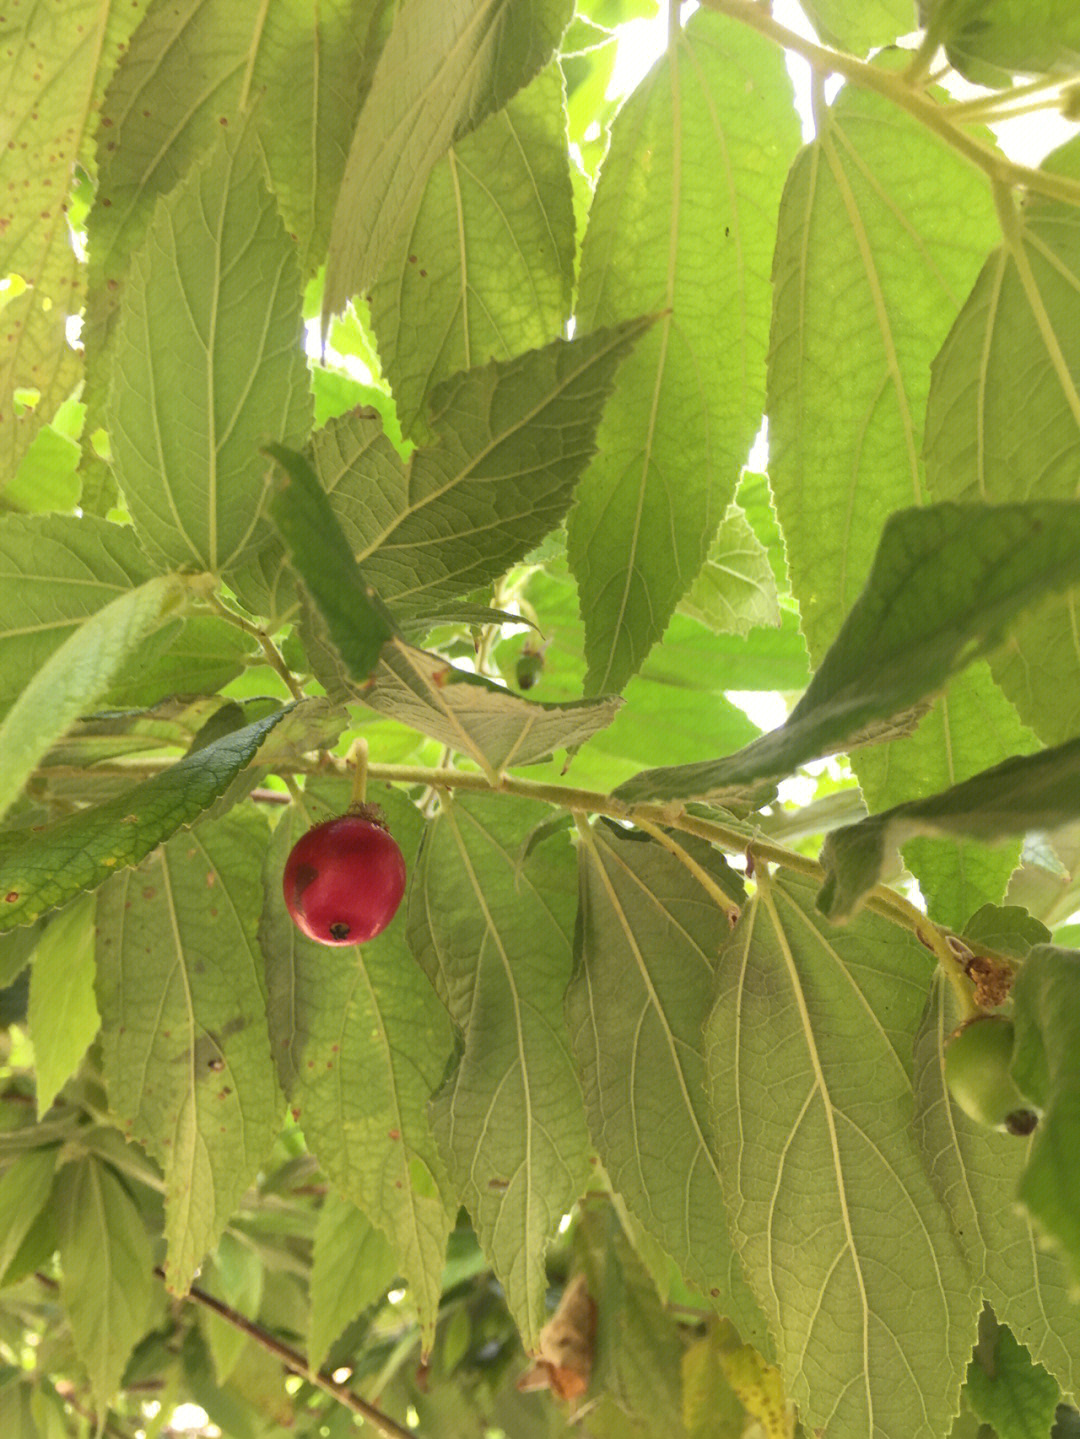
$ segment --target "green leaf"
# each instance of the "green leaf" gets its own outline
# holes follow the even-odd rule
[[[941,696],[913,736],[856,752],[851,761],[870,811],[875,811],[912,796],[931,794],[967,779],[989,766],[1017,753],[1029,753],[1038,747],[1036,737],[1020,723],[1012,706],[995,685],[986,665],[980,662],[953,680],[946,695]],[[1019,861],[1020,841],[992,848],[963,839],[919,838],[904,845],[904,862],[917,878],[931,919],[958,931],[973,912],[984,904],[999,903],[1004,897],[1009,878]]]
[[[916,1141],[981,1294],[991,1304],[999,1320],[1023,1338],[1034,1359],[1054,1375],[1064,1392],[1075,1393],[1080,1380],[1080,1310],[1070,1295],[1070,1277],[1060,1255],[1037,1243],[1029,1220],[1019,1212],[1015,1200],[1018,1181],[1030,1148],[1030,1143],[976,1124],[951,1103],[943,1071],[944,1044],[960,1018],[951,1002],[949,986],[939,968],[933,977],[926,1009],[915,1040]]]
[[[507,362],[495,362],[445,381],[432,395],[432,444],[403,460],[382,432],[380,421],[353,415],[327,425],[314,439],[314,463],[351,548],[369,580],[397,614],[427,613],[500,577],[563,519],[584,466],[594,449],[597,422],[627,355],[653,321],[647,316],[567,342],[560,340]]]
[[[615,696],[564,703],[537,703],[513,694],[484,677],[456,668],[440,655],[419,650],[396,638],[385,649],[370,686],[355,690],[356,697],[375,710],[436,739],[471,758],[489,775],[544,759],[560,749],[570,749],[610,723],[622,702]]]
[[[311,1302],[307,1357],[311,1368],[317,1371],[325,1361],[334,1341],[365,1307],[381,1299],[397,1273],[397,1260],[384,1234],[374,1227],[354,1203],[329,1191],[320,1210],[315,1233],[311,1279]]]
[[[968,945],[985,947],[999,954],[1025,959],[1035,945],[1050,942],[1051,936],[1049,929],[1019,905],[1002,906],[986,904],[974,913],[962,929],[962,937]]]
[[[764,1334],[762,1319],[748,1291],[725,1224],[719,1159],[709,1125],[702,1023],[714,988],[716,958],[729,928],[726,915],[685,866],[655,842],[601,823],[580,847],[580,903],[574,973],[565,998],[571,1045],[583,1088],[590,1131],[612,1185],[641,1224],[673,1258],[688,1281],[705,1292],[749,1339]],[[713,848],[682,835],[679,842],[716,885],[735,898],[741,884]]]
[[[1038,200],[1015,214],[1015,240],[992,251],[934,363],[926,417],[926,473],[933,496],[1005,503],[1023,499],[1075,498],[1080,416],[1080,336],[1074,323],[1075,299],[1080,280],[1080,213],[1072,206]],[[1025,721],[1045,743],[1058,743],[1075,735],[1080,714],[1080,598],[1073,590],[1020,623],[1009,648],[993,661],[994,675]],[[1077,158],[1070,148],[1061,167],[1074,178],[1078,171]]]
[[[99,124],[101,136],[97,197],[88,220],[92,307],[91,324],[99,323],[105,310],[114,309],[132,257],[146,233],[157,199],[175,190],[250,100],[252,75],[264,40],[267,6],[254,11],[226,0],[151,0],[144,21],[135,31],[104,97]]]
[[[751,629],[762,626],[779,627],[781,618],[775,582],[768,552],[757,537],[740,507],[732,504],[710,548],[708,558],[679,606],[680,611],[698,620],[716,633],[730,633],[745,638]]]
[[[1072,1158],[1080,1141],[1080,1081],[1075,1060],[1080,1038],[1080,952],[1042,944],[1032,949],[1013,986],[1016,1027],[1016,1046],[1012,1072],[1018,1085],[1044,1113],[1033,1136],[1017,1192],[1020,1202],[1045,1241],[1061,1253],[1075,1283],[1080,1282],[1080,1186]]]
[[[67,907],[49,923],[36,946],[30,980],[28,1023],[35,1056],[37,1110],[39,1117],[44,1115],[65,1083],[75,1072],[101,1023],[94,998],[94,903],[85,895]]]
[[[438,1143],[529,1352],[537,1352],[541,1327],[547,1321],[545,1251],[589,1179],[589,1145],[580,1090],[572,1065],[562,1018],[562,997],[570,977],[577,895],[573,852],[566,834],[542,844],[522,863],[522,845],[547,810],[526,800],[503,803],[465,794],[444,802],[436,819],[428,825],[410,891],[407,934],[414,954],[441,996],[462,1038],[463,1051],[433,1104],[432,1119]]]
[[[117,798],[79,812],[31,835],[5,836],[0,849],[0,892],[6,901],[0,911],[0,930],[31,922],[46,911],[66,902],[81,890],[93,888],[123,868],[136,864],[183,825],[190,824],[218,799],[255,756],[264,737],[289,710],[283,709],[201,748],[162,773],[130,789]]]
[[[206,1252],[211,1249],[269,1151],[280,1125],[281,1107],[267,1032],[264,962],[255,939],[262,898],[261,872],[267,841],[266,817],[247,807],[170,840],[139,869],[117,877],[98,900],[98,1004],[102,1016],[104,1068],[111,1103],[127,1134],[141,1142],[161,1165],[165,1176],[168,1287],[185,1294]]]
[[[968,1371],[965,1393],[966,1402],[984,1423],[991,1425],[1000,1439],[1043,1439],[1050,1433],[1061,1396],[1058,1386],[1046,1370],[1034,1364],[1027,1348],[1018,1342],[1009,1329],[993,1324],[991,1336],[981,1335]]]
[[[913,0],[805,0],[803,10],[819,35],[829,45],[864,55],[871,49],[888,45],[917,28]]]
[[[792,581],[812,661],[818,662],[860,593],[886,518],[894,510],[926,501],[921,455],[922,427],[932,362],[988,248],[998,236],[988,188],[977,170],[885,98],[848,86],[820,119],[820,134],[792,167],[781,208],[774,270],[775,292],[768,379],[769,476],[785,538]]]
[[[105,702],[119,706],[151,706],[171,695],[213,694],[244,672],[248,658],[255,652],[256,641],[233,623],[214,615],[188,615],[160,654],[153,647],[154,635],[133,655],[114,680]]]
[[[1080,573],[1080,503],[1033,502],[1013,505],[938,505],[896,512],[887,520],[866,586],[786,723],[730,758],[645,772],[619,787],[617,794],[626,800],[736,795],[755,782],[784,775],[809,759],[873,739],[888,738],[881,722],[908,715],[956,672],[1001,644],[1010,625],[1023,610],[1073,582]]]
[[[400,913],[383,933],[359,947],[327,948],[304,938],[287,917],[278,877],[289,849],[306,825],[290,810],[276,828],[267,866],[277,882],[268,884],[262,931],[267,960],[273,1047],[294,1112],[309,1146],[332,1183],[387,1235],[420,1317],[426,1346],[430,1346],[439,1302],[446,1244],[456,1210],[456,1197],[435,1144],[427,1114],[428,1101],[443,1077],[453,1044],[450,1020],[406,944],[404,915]],[[418,810],[394,791],[379,789],[368,797],[381,805],[408,862],[415,852],[423,823]],[[340,785],[330,793],[329,813],[342,813],[348,803],[348,788]]]
[[[352,135],[378,53],[389,0],[272,0],[265,8],[265,23],[253,72],[252,90],[261,97],[255,119],[263,139],[270,182],[286,225],[297,245],[303,271],[314,271],[326,253],[334,207]]]
[[[787,1390],[807,1428],[828,1427],[838,1433],[933,1438],[945,1432],[956,1410],[961,1376],[969,1355],[978,1307],[953,1233],[927,1175],[912,1133],[912,1047],[932,969],[925,949],[886,920],[866,914],[845,932],[834,932],[814,910],[814,886],[803,878],[758,876],[759,886],[719,959],[717,1001],[707,1024],[707,1046],[721,1172],[740,1256],[774,1334]]]
[[[152,579],[155,573],[131,529],[90,517],[6,515],[0,518],[0,714],[6,710],[51,655],[88,618],[109,603]]]
[[[0,1177],[0,1285],[3,1284],[22,1243],[49,1201],[58,1152],[54,1146],[30,1149],[19,1155]]]
[[[507,360],[558,338],[569,313],[574,257],[574,230],[562,80],[557,66],[549,66],[505,107],[456,144],[431,171],[414,223],[397,237],[368,297],[385,373],[392,386],[403,430],[416,438],[426,430],[428,406],[435,386],[456,372],[477,368],[492,359]]]
[[[212,1259],[204,1265],[200,1274],[200,1287],[251,1322],[257,1319],[263,1296],[266,1273],[262,1257],[227,1232],[222,1235]],[[208,1308],[199,1308],[199,1321],[209,1349],[218,1383],[226,1383],[239,1363],[249,1338],[245,1331]]]
[[[250,135],[224,136],[205,163],[192,170],[160,205],[133,259],[113,346],[108,423],[116,473],[136,530],[148,549],[166,565],[227,575],[266,540],[271,532],[259,513],[265,494],[267,464],[258,447],[273,437],[295,446],[305,441],[311,422],[311,398],[301,340],[302,306],[295,252],[264,182],[257,148]]]
[[[901,804],[828,834],[820,857],[826,873],[818,904],[836,922],[853,914],[868,890],[873,887],[896,847],[915,834],[956,835],[991,842],[1009,836],[1056,826],[1074,818],[1080,806],[1080,740],[1031,755],[1014,757],[934,796]]]
[[[357,564],[315,472],[303,457],[273,444],[268,451],[286,473],[269,504],[270,513],[288,547],[293,564],[303,580],[329,630],[330,637],[349,674],[356,680],[366,680],[376,665],[385,642],[395,633],[394,621]]]
[[[0,751],[5,757],[0,787],[0,815],[5,814],[18,797],[41,756],[105,692],[127,658],[185,592],[178,578],[164,576],[148,581],[113,600],[93,614],[56,649],[20,693],[0,725]]]
[[[597,435],[598,453],[584,476],[568,525],[570,565],[579,582],[587,630],[588,693],[622,689],[661,634],[704,561],[709,541],[728,505],[762,415],[775,220],[785,173],[799,138],[781,53],[774,45],[723,17],[702,10],[680,32],[665,57],[619,112],[591,208],[581,261],[577,326],[583,331],[658,309],[662,316],[623,368]]]
[[[0,220],[0,278],[14,276],[21,283],[7,295],[0,346],[0,486],[13,479],[31,443],[78,384],[82,370],[81,355],[69,344],[66,332],[68,317],[79,313],[83,303],[85,269],[71,245],[66,212],[75,164],[88,164],[102,92],[120,54],[147,7],[147,0],[116,6],[105,0],[50,0],[46,3],[11,8],[0,21],[0,78],[5,108],[5,141],[0,160],[0,192],[4,197]],[[34,390],[37,403],[24,409],[14,403],[15,390]]]
[[[942,38],[951,64],[967,79],[979,85],[1009,87],[1015,75],[1073,75],[1080,66],[1080,19],[1071,0],[964,0],[950,5],[948,0],[930,0],[928,23],[944,19]]]
[[[323,316],[341,311],[351,297],[365,291],[379,273],[398,234],[413,223],[431,169],[452,144],[502,107],[539,72],[554,50],[573,10],[571,0],[536,0],[523,9],[512,0],[419,0],[399,11],[360,112],[341,183],[329,242]]]
[[[129,1355],[150,1326],[155,1288],[153,1252],[141,1213],[112,1169],[89,1155],[64,1166],[58,1174],[55,1196],[62,1275],[61,1293],[77,1351],[89,1374],[92,1388],[100,1412],[106,1411],[120,1384]]]

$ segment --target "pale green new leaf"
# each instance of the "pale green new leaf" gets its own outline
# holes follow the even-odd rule
[[[790,173],[781,208],[774,266],[775,294],[768,379],[769,475],[786,544],[792,583],[812,661],[818,662],[863,588],[886,517],[893,511],[926,500],[920,445],[931,364],[997,232],[988,189],[981,174],[884,98],[848,86],[823,117],[820,138],[804,150]]]
[[[574,8],[570,0],[533,0],[525,6],[514,0],[417,0],[398,11],[355,128],[340,188],[330,238],[324,298],[324,316],[341,311],[352,296],[365,292],[382,268],[395,237],[413,222],[430,170],[452,144],[501,107],[539,72],[554,50]]]
[[[912,1046],[932,973],[927,950],[888,921],[866,914],[846,932],[834,932],[814,909],[814,884],[795,876],[760,880],[719,960],[717,999],[706,1029],[719,1164],[740,1257],[774,1334],[787,1390],[807,1428],[893,1439],[937,1439],[949,1429],[974,1336],[978,1304],[946,1213],[933,1190],[913,1135]]]
[[[582,1084],[590,1132],[613,1187],[637,1219],[675,1261],[683,1276],[711,1298],[748,1338],[764,1333],[761,1317],[749,1293],[728,1232],[721,1188],[721,1166],[708,1117],[703,1026],[714,988],[717,958],[730,925],[726,914],[690,871],[658,843],[601,822],[579,849],[580,910],[575,945],[575,970],[565,999],[571,1046]],[[678,841],[718,888],[737,899],[742,886],[714,849],[683,834]]]
[[[667,55],[620,110],[590,212],[582,253],[577,316],[579,333],[653,310],[661,316],[622,370],[597,435],[598,453],[585,475],[568,523],[568,550],[586,618],[587,693],[620,691],[664,632],[678,601],[691,586],[733,493],[764,408],[765,357],[771,297],[769,273],[781,187],[799,136],[781,51],[736,23],[702,9],[678,34]]]
[[[131,1351],[150,1326],[156,1282],[153,1273],[154,1255],[141,1213],[113,1170],[96,1158],[88,1155],[64,1166],[59,1172],[54,1199],[57,1220],[62,1277],[61,1294],[78,1355],[88,1372],[99,1412],[106,1412],[119,1386]]]
[[[863,55],[870,49],[888,45],[917,28],[914,0],[803,0],[802,8],[817,32],[827,44]]]
[[[88,516],[80,517],[6,514],[0,518],[0,710],[2,714],[55,650],[92,614],[151,579],[155,572],[130,529]]]
[[[312,1257],[310,1321],[307,1356],[311,1368],[317,1371],[325,1360],[335,1339],[365,1307],[380,1301],[397,1273],[397,1260],[383,1232],[375,1228],[355,1204],[331,1191],[326,1195],[317,1220]]]
[[[744,512],[736,505],[731,505],[710,548],[708,558],[679,606],[680,611],[698,620],[717,633],[729,633],[745,638],[754,627],[779,627],[782,620],[774,577],[769,555],[751,527]]]
[[[1019,722],[1014,709],[995,684],[985,663],[980,662],[952,680],[948,690],[921,721],[915,735],[855,752],[850,759],[870,812],[948,788],[1017,753],[1030,753],[1039,746],[1033,734]],[[991,848],[962,838],[916,838],[904,846],[904,862],[918,880],[931,918],[958,932],[983,904],[1000,903],[1019,859],[1020,841]]]
[[[572,1066],[562,1015],[562,998],[572,970],[573,928],[577,905],[576,868],[568,835],[551,838],[522,861],[522,845],[546,813],[545,806],[522,800],[502,804],[465,794],[445,803],[427,829],[410,892],[408,935],[412,950],[445,1003],[462,1039],[462,1054],[432,1106],[436,1138],[529,1352],[538,1351],[540,1329],[547,1320],[545,1252],[562,1219],[587,1185],[589,1144],[580,1089]]]
[[[998,1319],[1021,1337],[1035,1361],[1045,1366],[1067,1394],[1075,1394],[1080,1383],[1080,1311],[1070,1294],[1070,1278],[1062,1258],[1037,1243],[1029,1221],[1019,1213],[1015,1202],[1018,1182],[1032,1143],[976,1124],[951,1103],[943,1072],[944,1045],[960,1019],[940,969],[934,975],[926,1010],[915,1039],[916,1140],[982,1296],[991,1304]]]
[[[288,849],[306,826],[301,817],[290,812],[277,827],[270,852],[266,900],[261,930],[268,967],[272,1045],[294,1114],[314,1155],[332,1183],[387,1236],[418,1313],[427,1346],[432,1341],[448,1237],[458,1201],[430,1129],[428,1101],[443,1079],[453,1044],[451,1023],[428,980],[407,948],[404,913],[399,913],[384,932],[361,946],[327,947],[312,942],[296,931],[284,908],[279,877]],[[423,824],[418,810],[396,792],[381,788],[367,796],[381,805],[411,868]],[[325,796],[326,817],[343,812],[348,802],[347,787],[339,786]]]
[[[280,1124],[282,1105],[273,1065],[267,1028],[264,960],[255,938],[262,901],[261,871],[268,838],[266,816],[249,806],[174,838],[137,869],[116,877],[98,899],[97,999],[103,1022],[104,1070],[111,1104],[128,1134],[142,1142],[165,1172],[167,1281],[172,1292],[185,1294],[207,1251],[212,1248],[271,1147]]]
[[[313,447],[314,465],[355,556],[369,580],[398,616],[422,613],[492,582],[542,540],[564,517],[584,467],[595,451],[597,423],[629,353],[653,321],[640,315],[614,327],[568,341],[559,340],[511,360],[489,364],[445,381],[432,395],[431,422],[434,443],[403,460],[383,432],[380,421],[352,413],[317,433]]]
[[[1039,1126],[1033,1135],[1016,1194],[1042,1239],[1061,1256],[1075,1286],[1080,1279],[1080,1182],[1073,1158],[1080,1140],[1080,1077],[1075,1060],[1080,1044],[1080,952],[1049,945],[1035,945],[1022,966],[1013,988],[1016,1022],[1016,1041],[1012,1071],[1018,1086],[1041,1111]]]
[[[1076,498],[1080,450],[1080,331],[1074,321],[1080,282],[1080,211],[1069,205],[1039,201],[1017,212],[1015,244],[1001,246],[990,255],[934,364],[926,420],[927,477],[934,498],[976,499],[998,503],[1021,499]],[[1080,597],[1072,591],[1021,624],[1007,650],[994,660],[994,674],[1024,720],[1045,743],[1058,743],[1077,733],[1080,716]],[[1061,154],[1061,168],[1069,175],[1080,173],[1074,146]]]
[[[7,834],[0,845],[0,891],[7,901],[0,909],[0,930],[27,923],[86,889],[91,889],[122,869],[136,864],[183,825],[192,823],[223,794],[254,757],[264,737],[289,712],[288,707],[242,727],[197,750],[159,774],[98,805],[85,808],[37,832]]]
[[[1028,755],[1015,756],[955,786],[921,800],[909,801],[827,834],[821,857],[826,875],[819,901],[822,911],[838,922],[852,914],[875,883],[895,848],[916,834],[970,837],[992,843],[1003,838],[1056,827],[1073,820],[1080,810],[1080,742],[1079,738],[1067,744]]]
[[[326,253],[333,211],[357,117],[378,55],[390,0],[269,0],[252,77],[252,90],[259,97],[255,120],[262,137],[271,184],[287,228],[296,242],[303,272],[315,271]]]
[[[0,725],[0,752],[5,758],[0,780],[0,816],[6,812],[18,797],[38,761],[71,725],[103,695],[127,658],[183,595],[183,585],[176,577],[162,576],[148,581],[113,600],[91,615],[54,650],[16,699]]]
[[[0,340],[0,489],[13,478],[36,432],[51,419],[76,385],[82,372],[81,356],[68,342],[65,325],[82,309],[85,271],[72,246],[66,211],[74,164],[88,162],[102,91],[122,49],[144,13],[148,0],[116,5],[107,0],[48,0],[9,9],[0,20],[0,91],[4,98],[4,142],[0,157],[0,277],[16,276],[25,287],[6,296]],[[38,391],[36,403],[21,413],[14,400],[15,389]]]
[[[260,516],[269,466],[259,447],[276,438],[295,448],[305,440],[310,425],[311,399],[301,341],[301,293],[295,251],[264,182],[259,154],[250,134],[237,138],[225,135],[206,162],[194,169],[159,206],[132,263],[113,346],[108,422],[117,477],[138,535],[163,565],[227,575],[269,538],[269,526]]]
[[[507,360],[559,337],[569,313],[574,257],[574,227],[562,79],[558,66],[549,66],[525,89],[475,131],[454,145],[431,172],[414,223],[398,236],[368,297],[385,374],[391,383],[403,431],[417,439],[427,431],[427,409],[434,386],[456,372],[477,368],[492,359]]]
[[[942,688],[952,674],[999,646],[1019,614],[1080,578],[1080,503],[1035,502],[1025,505],[939,505],[896,512],[887,520],[867,584],[806,690],[784,724],[730,757],[643,772],[617,789],[625,799],[737,796],[822,754],[892,737],[889,727],[903,735],[926,709],[926,698]]]
[[[49,1202],[58,1152],[55,1147],[31,1148],[19,1155],[0,1177],[0,1285],[4,1282],[8,1270],[27,1234]]]
[[[36,945],[30,979],[27,1021],[34,1050],[38,1117],[43,1116],[64,1084],[73,1075],[98,1030],[100,1019],[94,997],[94,901],[84,895],[53,918]]]

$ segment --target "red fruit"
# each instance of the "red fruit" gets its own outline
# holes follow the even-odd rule
[[[380,822],[351,813],[315,826],[298,841],[290,853],[283,874],[283,894],[291,917],[305,935],[323,944],[336,946],[365,942],[384,930],[398,910],[406,885],[406,866],[398,844]]]

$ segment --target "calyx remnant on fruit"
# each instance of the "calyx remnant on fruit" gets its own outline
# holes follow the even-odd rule
[[[964,1113],[977,1122],[1019,1136],[1030,1134],[1037,1125],[1039,1116],[1018,1088],[1010,1072],[1015,1033],[1012,1021],[1004,1016],[982,1015],[966,1022],[947,1042],[944,1063],[945,1077],[951,1096]]]
[[[338,946],[365,942],[381,932],[393,920],[406,888],[406,869],[401,850],[387,829],[377,807],[362,805],[339,817],[314,826],[293,846],[283,873],[283,893],[290,916],[305,935],[322,944]]]

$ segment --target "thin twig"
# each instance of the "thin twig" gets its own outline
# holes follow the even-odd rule
[[[302,1355],[220,1300],[193,1286],[184,1298],[213,1312],[251,1339],[280,1361],[286,1369],[308,1381],[363,1419],[388,1439],[417,1439],[417,1431],[406,1428],[324,1372],[312,1370]],[[154,1273],[164,1281],[164,1271],[156,1266]]]

